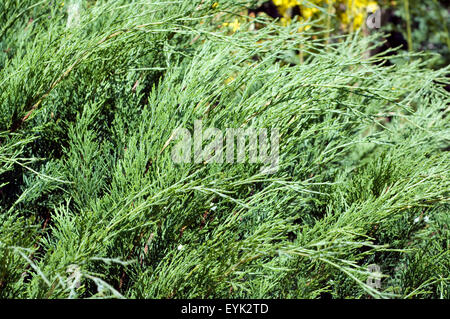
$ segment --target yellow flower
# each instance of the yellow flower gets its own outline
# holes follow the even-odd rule
[[[289,9],[296,6],[298,3],[298,1],[296,0],[273,0],[273,2],[278,8],[279,13],[285,17],[286,18],[288,18],[289,17],[287,13],[288,13],[288,9]]]
[[[306,8],[302,8],[301,12],[303,17],[306,19],[310,19],[315,13],[319,11],[317,8],[310,8],[304,7]]]
[[[235,31],[239,30],[240,26],[240,24],[238,20],[236,18],[233,23],[230,25],[232,28],[233,32],[237,32]]]
[[[355,29],[361,27],[364,21],[365,15],[363,13],[359,13],[357,14],[356,14],[353,21],[353,25]]]
[[[292,20],[288,17],[282,17],[280,20],[282,25],[285,26],[289,25],[291,21]]]
[[[378,10],[379,8],[379,7],[376,1],[369,1],[366,8],[367,8],[367,12],[374,12]]]
[[[327,8],[326,7],[331,5],[330,12],[336,12],[342,24],[342,29],[351,30],[361,27],[363,25],[368,13],[372,13],[379,9],[378,1],[373,0],[309,0],[309,2],[319,7]],[[273,3],[276,5],[279,12],[282,16],[281,23],[284,25],[290,24],[292,17],[290,16],[291,8],[299,5],[300,11],[300,20],[305,20],[312,19],[321,11],[317,8],[307,4],[302,0],[273,0]]]
[[[304,27],[302,26],[299,27],[298,32],[308,31],[311,27],[311,25],[305,25]]]
[[[225,81],[225,84],[228,84],[232,82],[235,78],[232,76],[228,77]]]
[[[233,33],[240,29],[240,21],[239,23],[238,19],[236,19],[231,23],[223,23],[223,26],[231,27]]]

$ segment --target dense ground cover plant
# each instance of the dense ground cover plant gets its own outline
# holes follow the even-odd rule
[[[420,298],[450,298],[449,222],[450,158],[449,93],[443,89],[450,68],[428,69],[425,55],[398,53],[396,65],[384,66],[384,57],[366,55],[378,38],[351,34],[326,46],[313,29],[300,32],[301,21],[283,25],[269,19],[239,16],[243,7],[256,8],[260,3],[249,1],[106,1],[80,1],[79,17],[68,17],[67,4],[51,1],[6,1],[0,7],[0,298],[70,298],[81,297],[172,298],[241,298],[315,298],[327,295],[343,298],[376,297]],[[280,169],[272,175],[261,173],[259,164],[174,163],[171,153],[173,131],[180,126],[191,129],[198,118],[207,126],[221,129],[243,127],[278,128],[280,135]],[[382,287],[377,289],[366,284],[371,263],[382,268]],[[308,53],[302,63],[291,62],[300,47]],[[239,28],[224,28],[235,18],[244,19]]]

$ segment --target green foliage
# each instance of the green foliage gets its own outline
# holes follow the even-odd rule
[[[210,1],[84,1],[79,25],[66,26],[67,11],[53,1],[5,1],[1,4],[0,63],[0,245],[0,297],[5,298],[239,298],[316,298],[327,292],[338,298],[379,297],[450,297],[448,243],[450,172],[448,104],[450,95],[443,88],[450,68],[428,69],[421,54],[398,55],[398,64],[382,67],[383,57],[366,57],[375,38],[353,34],[325,48],[307,32],[297,34],[298,24],[283,26],[257,17],[261,29],[254,31],[250,21],[233,34],[219,26],[246,6],[255,5],[250,1],[221,1],[218,8]],[[178,127],[192,128],[196,119],[222,130],[239,127],[278,128],[280,132],[280,169],[270,176],[259,172],[261,164],[175,164],[171,159],[172,133]],[[380,264],[384,276],[382,290],[367,286],[368,264]],[[302,64],[287,63],[299,46],[310,54]]]
[[[411,29],[411,38],[413,49],[417,51],[432,52],[437,54],[435,58],[430,61],[430,66],[437,68],[450,64],[450,35],[449,31],[450,25],[450,14],[447,1],[431,0],[409,0],[409,5]],[[401,18],[400,23],[396,23],[393,21],[382,26],[382,30],[387,32],[394,31],[402,32],[406,40],[408,37],[406,30],[406,15],[405,8],[403,4],[404,0],[397,2],[397,6],[392,7],[395,16]],[[389,5],[387,0],[385,6]]]

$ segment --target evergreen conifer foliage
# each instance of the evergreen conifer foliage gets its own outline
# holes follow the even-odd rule
[[[158,1],[79,1],[79,18],[69,18],[67,8],[53,1],[5,0],[0,7],[0,298],[317,298],[324,292],[336,297],[450,298],[449,220],[450,160],[449,93],[443,89],[450,69],[428,70],[425,55],[417,54],[398,55],[398,64],[383,66],[383,56],[366,57],[376,38],[352,34],[326,47],[306,31],[298,33],[299,23],[283,26],[262,18],[250,18],[234,32],[222,25],[242,13],[242,7],[257,7],[254,1]],[[193,131],[195,120],[201,120],[205,128],[277,128],[280,134],[278,171],[265,175],[259,163],[175,163],[172,158],[173,132],[180,127]],[[368,265],[379,264],[382,270],[382,288],[368,286]],[[292,56],[300,47],[309,54],[303,63],[293,63]]]

